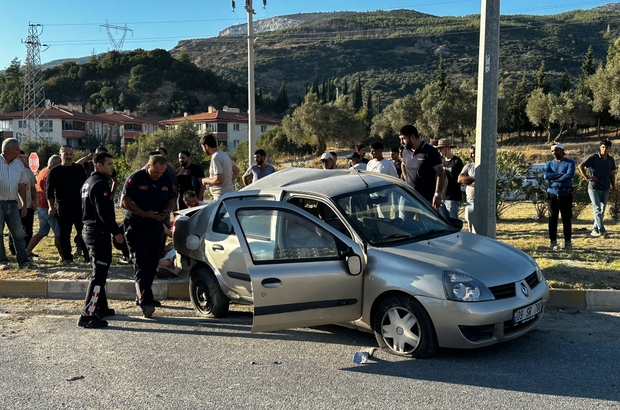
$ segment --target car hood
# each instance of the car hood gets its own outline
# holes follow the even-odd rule
[[[536,263],[529,255],[509,245],[483,236],[461,231],[436,238],[390,247],[373,248],[374,252],[390,254],[390,259],[395,262],[394,257],[408,259],[410,264],[411,259],[417,260],[415,271],[451,270],[465,273],[479,280],[488,286],[494,286],[520,280],[528,276],[536,270]],[[398,264],[408,265],[404,260],[399,260]],[[378,254],[378,259],[382,259]]]

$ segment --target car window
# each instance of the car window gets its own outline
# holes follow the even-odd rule
[[[344,196],[338,197],[336,201],[338,206],[344,213],[353,227],[359,231],[363,238],[373,245],[381,245],[398,241],[427,239],[430,235],[437,236],[454,232],[455,229],[430,210],[408,191],[396,185],[371,189]]]
[[[220,233],[228,235],[235,235],[234,228],[230,220],[230,216],[226,207],[225,202],[222,202],[216,214],[213,224],[212,228],[213,232]],[[248,197],[244,197],[243,200],[263,200],[272,201],[276,199],[271,195],[260,195],[262,196]]]
[[[351,238],[352,237],[350,232],[345,225],[345,224],[331,207],[327,203],[310,198],[300,197],[292,197],[288,199],[289,203],[299,207],[309,213],[324,221],[335,229]]]
[[[240,210],[237,214],[237,218],[249,247],[254,263],[279,262],[306,262],[310,260],[325,260],[338,259],[339,255],[336,238],[326,230],[295,213],[285,210]]]

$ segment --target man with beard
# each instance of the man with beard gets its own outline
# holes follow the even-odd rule
[[[437,149],[420,139],[417,128],[412,125],[405,125],[400,129],[399,136],[401,143],[405,148],[402,153],[402,176],[409,185],[431,203],[434,208],[439,209],[442,201],[441,195],[444,186],[445,174],[441,157]]]
[[[249,183],[248,181],[251,175],[253,183],[264,177],[277,171],[275,169],[272,165],[267,164],[266,159],[266,154],[264,150],[258,149],[254,154],[254,159],[257,165],[250,166],[246,172],[242,177],[243,182],[246,187]]]
[[[199,199],[203,199],[205,186],[201,182],[204,177],[204,173],[201,167],[192,163],[191,153],[187,150],[179,151],[179,166],[176,171],[178,186],[178,209],[181,210],[187,208],[183,200],[183,194],[191,190],[196,194]]]
[[[565,246],[565,250],[572,250],[572,243],[571,245],[573,186],[572,182],[575,172],[576,166],[574,161],[565,157],[564,145],[558,142],[551,146],[551,153],[555,158],[545,164],[544,173],[544,177],[548,184],[547,194],[547,198],[549,214],[549,220],[548,224],[550,244],[551,250],[558,250],[557,237],[557,226],[559,213],[561,213]]]

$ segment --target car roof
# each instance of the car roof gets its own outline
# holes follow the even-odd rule
[[[383,186],[390,183],[399,183],[398,179],[383,174],[347,169],[328,170],[312,168],[301,168],[291,167],[269,175],[249,185],[241,190],[269,190],[277,188],[300,191],[317,192],[330,197],[333,197],[351,192],[355,192],[369,188]]]

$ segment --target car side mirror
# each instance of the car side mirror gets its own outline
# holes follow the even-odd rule
[[[461,230],[463,227],[463,221],[459,219],[455,218],[448,218],[449,223],[455,228]]]
[[[200,245],[200,238],[196,235],[189,235],[186,239],[186,248],[189,250],[193,251],[198,250],[198,249]]]
[[[348,258],[346,259],[348,270],[351,275],[356,276],[360,274],[362,270],[362,264],[361,257],[356,254],[352,254],[346,257]]]

